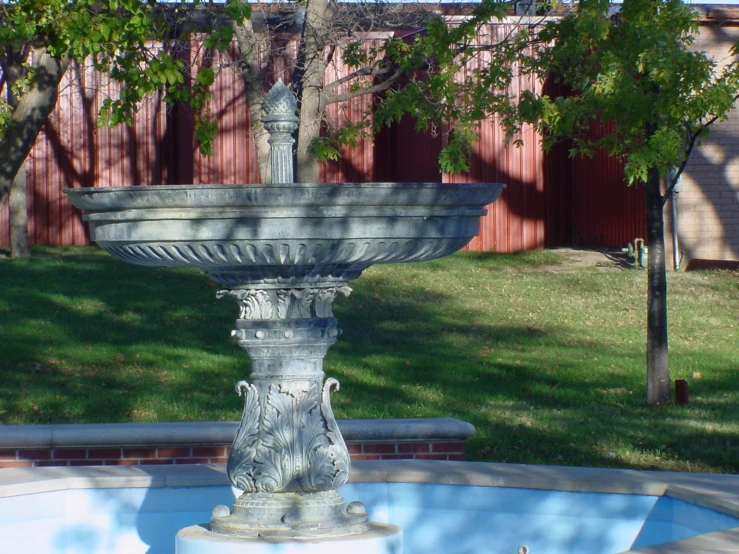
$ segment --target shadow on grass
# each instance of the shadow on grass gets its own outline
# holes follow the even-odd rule
[[[462,255],[471,260],[478,262],[494,262],[490,269],[500,271],[506,271],[512,268],[530,267],[540,267],[550,265],[557,265],[562,261],[560,256],[553,251],[530,250],[511,253],[503,253],[491,251],[465,251]]]
[[[352,298],[335,303],[335,313],[346,333],[328,355],[324,370],[341,381],[342,390],[332,398],[337,417],[455,417],[474,423],[478,433],[467,442],[470,457],[477,460],[641,468],[682,469],[687,460],[698,470],[737,471],[738,457],[733,397],[720,395],[731,383],[703,383],[704,400],[660,410],[645,409],[642,349],[627,350],[579,335],[562,326],[536,327],[498,324],[480,310],[459,305],[454,295],[406,283],[400,289],[391,277],[371,274],[354,282]],[[216,287],[199,272],[131,266],[91,248],[41,250],[35,259],[0,263],[0,279],[4,284],[0,297],[0,420],[9,423],[199,420],[238,419],[241,407],[232,384],[248,375],[248,357],[227,337],[237,313],[234,304],[215,300]],[[622,366],[642,369],[624,372]],[[714,429],[706,434],[707,421]]]
[[[166,400],[173,405],[213,403],[213,398],[232,389],[234,382],[244,374],[235,368],[248,364],[228,338],[236,311],[233,306],[215,299],[216,288],[206,276],[195,271],[137,267],[119,261],[94,248],[81,249],[40,249],[31,260],[9,260],[0,264],[0,281],[4,282],[0,308],[0,359],[1,421],[26,420],[30,422],[81,422],[147,420],[147,398]],[[219,381],[225,378],[229,381],[227,387]]]
[[[355,295],[335,311],[346,332],[327,359],[327,370],[338,372],[346,399],[339,401],[336,413],[353,417],[455,417],[474,423],[478,432],[466,443],[471,459],[527,463],[673,469],[699,468],[735,472],[739,453],[732,413],[736,413],[732,397],[719,394],[733,384],[719,381],[701,384],[703,397],[689,406],[671,406],[658,410],[646,408],[643,348],[627,350],[574,334],[566,328],[499,325],[485,318],[485,314],[460,310],[450,296],[404,287],[403,294],[386,300],[380,295],[394,286],[385,277],[365,276],[355,287]],[[704,418],[716,424],[709,434],[695,422]],[[565,276],[565,285],[582,289],[576,278]],[[623,366],[639,368],[635,371],[621,371]]]

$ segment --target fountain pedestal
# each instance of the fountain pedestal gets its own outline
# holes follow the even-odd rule
[[[234,486],[244,491],[231,508],[221,505],[213,509],[210,525],[189,527],[178,532],[176,540],[176,554],[234,554],[238,553],[343,554],[402,554],[402,531],[396,526],[370,523],[362,502],[347,503],[335,490],[347,481],[350,469],[350,456],[331,408],[330,392],[339,388],[338,380],[331,378],[324,380],[323,358],[340,333],[331,305],[338,296],[348,296],[351,290],[345,282],[303,283],[293,281],[290,287],[245,287],[219,291],[218,297],[231,296],[238,302],[240,314],[232,335],[252,360],[251,383],[240,381],[235,388],[244,399],[244,408],[227,466],[228,475]]]
[[[350,469],[350,455],[340,432],[330,404],[330,392],[339,388],[338,380],[331,378],[324,380],[323,358],[341,333],[332,311],[332,303],[339,296],[348,296],[352,289],[344,282],[305,283],[293,280],[290,287],[245,287],[219,291],[218,297],[232,296],[239,304],[239,317],[232,335],[252,360],[251,383],[237,382],[237,391],[244,399],[244,408],[227,467],[230,481],[243,492],[230,510],[226,505],[214,508],[209,529],[199,526],[183,529],[176,537],[177,554],[228,554],[247,551],[251,554],[273,552],[303,554],[315,553],[398,554],[402,553],[402,532],[395,526],[370,523],[364,506],[359,502],[347,503],[335,490],[347,481]]]
[[[328,283],[321,286],[294,284],[289,288],[242,288],[219,291],[218,296],[232,296],[239,303],[240,313],[233,335],[252,360],[251,384],[241,380],[237,385],[237,392],[245,399],[242,419],[234,441],[227,468],[231,483],[244,492],[235,502],[232,513],[225,505],[214,510],[211,526],[213,532],[240,536],[282,539],[309,538],[356,534],[367,530],[367,515],[363,505],[357,501],[348,505],[335,490],[347,481],[350,468],[350,457],[330,405],[330,391],[340,386],[335,379],[324,380],[323,359],[329,347],[335,343],[340,331],[331,309],[332,302],[339,295],[348,295],[351,290],[345,283]]]
[[[244,399],[244,408],[228,461],[227,474],[233,485],[243,491],[230,510],[228,506],[215,506],[209,527],[195,526],[182,529],[176,537],[176,554],[296,553],[402,554],[402,533],[399,527],[370,522],[362,502],[347,503],[335,490],[348,481],[351,463],[349,453],[331,408],[331,391],[339,389],[339,382],[334,378],[324,379],[323,358],[341,333],[332,310],[332,303],[338,296],[348,296],[351,290],[345,281],[333,279],[308,283],[289,278],[291,286],[249,286],[219,291],[217,297],[232,296],[239,304],[239,318],[231,334],[248,354],[252,361],[251,382],[239,381],[235,389]]]

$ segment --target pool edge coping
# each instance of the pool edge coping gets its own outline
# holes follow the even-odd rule
[[[445,461],[418,460],[356,461],[352,468],[350,482],[400,482],[558,490],[566,492],[590,492],[668,496],[739,518],[739,475],[663,472],[642,470]],[[0,470],[0,498],[73,489],[98,488],[189,487],[229,485],[224,464],[177,466],[96,466],[29,468],[12,468]],[[619,554],[739,553],[739,526],[682,540],[624,552]]]
[[[0,449],[95,448],[114,448],[149,446],[173,447],[194,444],[213,445],[231,445],[239,427],[239,421],[223,421],[219,422],[189,422],[57,424],[0,424]],[[451,417],[438,418],[372,419],[338,419],[337,423],[345,441],[426,440],[463,440],[475,434],[475,427],[470,423]]]

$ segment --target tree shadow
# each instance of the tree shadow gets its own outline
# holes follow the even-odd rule
[[[644,234],[643,194],[638,187],[625,187],[621,164],[598,152],[593,159],[570,158],[567,143],[557,144],[549,153],[538,152],[538,138],[531,133],[524,137],[524,149],[502,148],[502,136],[494,120],[484,120],[480,141],[471,160],[471,172],[463,176],[441,176],[436,159],[443,144],[442,134],[420,134],[407,117],[393,128],[382,130],[375,138],[374,152],[370,155],[362,148],[353,148],[339,163],[325,165],[323,172],[330,180],[419,182],[444,180],[495,181],[507,183],[507,189],[483,221],[481,237],[473,241],[472,248],[507,251],[564,245],[597,248],[619,248]],[[104,80],[89,75],[85,67],[73,66],[68,78],[67,104],[62,104],[45,128],[46,140],[36,144],[28,186],[34,189],[30,204],[32,211],[32,241],[36,244],[79,244],[88,240],[83,226],[60,191],[64,187],[90,186],[99,180],[105,185],[211,182],[257,182],[249,124],[244,109],[238,75],[219,78],[213,110],[222,127],[215,157],[208,161],[195,154],[191,112],[179,106],[162,116],[163,105],[155,102],[136,119],[136,126],[147,130],[111,131],[96,128],[95,97],[89,91],[106,87]],[[699,258],[706,242],[724,240],[724,256],[737,259],[739,252],[735,231],[736,211],[731,168],[735,136],[730,123],[718,128],[688,168],[687,176],[694,176],[706,204],[715,212],[717,223],[711,223],[711,233],[699,228],[695,238],[683,236],[681,241],[689,257]],[[728,48],[736,39],[735,31],[719,22],[702,24],[701,32],[720,48]],[[565,94],[551,79],[542,84],[542,91],[550,95]],[[711,148],[723,151],[724,162],[704,153]],[[268,71],[279,72],[282,65],[266,60]],[[163,130],[150,123],[163,117],[166,121]],[[2,207],[0,223],[6,221],[7,208]],[[102,171],[107,163],[121,170]],[[233,62],[233,52],[225,56],[224,63]],[[4,230],[0,235],[5,244],[8,239]],[[53,123],[57,120],[65,122],[64,127]]]
[[[541,149],[539,136],[529,127],[523,129],[523,145],[507,144],[503,129],[496,118],[490,117],[479,122],[479,140],[474,145],[469,161],[469,172],[462,174],[441,174],[438,168],[439,155],[444,145],[443,134],[419,133],[411,116],[405,116],[399,123],[383,129],[377,134],[374,152],[374,166],[378,180],[396,182],[442,181],[455,183],[474,182],[499,182],[507,185],[500,198],[488,208],[488,214],[481,218],[480,234],[471,241],[469,248],[482,251],[511,252],[548,247],[621,248],[635,238],[644,236],[646,215],[642,191],[635,187],[627,187],[623,173],[623,163],[610,157],[604,152],[596,152],[593,158],[571,157],[569,141],[561,141],[545,152]],[[556,96],[568,93],[551,77],[540,85],[541,93]],[[351,162],[342,160],[342,167]]]
[[[213,399],[226,394],[240,376],[237,367],[245,361],[237,359],[228,342],[229,319],[217,317],[229,307],[215,300],[215,290],[204,276],[195,271],[159,270],[128,265],[98,251],[96,256],[82,250],[59,256],[55,263],[42,263],[40,257],[58,257],[53,251],[46,255],[36,251],[37,263],[19,264],[1,269],[5,286],[3,296],[9,307],[5,314],[13,313],[13,321],[1,326],[6,338],[0,347],[3,362],[2,387],[3,420],[25,413],[29,423],[151,420],[156,414],[147,412],[147,396],[163,394],[171,398],[173,405],[192,403],[195,415],[200,401],[212,406]],[[198,363],[219,367],[215,375],[228,375],[228,387],[207,370],[198,367]],[[164,368],[157,362],[166,359]]]
[[[337,417],[455,417],[475,424],[478,433],[467,442],[471,459],[554,464],[650,468],[656,458],[674,457],[718,471],[736,471],[739,454],[731,425],[732,397],[724,392],[733,385],[722,380],[704,380],[692,404],[655,411],[644,407],[642,371],[589,370],[593,358],[616,360],[620,367],[643,367],[642,348],[624,350],[623,345],[575,335],[563,326],[512,325],[493,321],[482,309],[459,303],[453,291],[432,289],[385,268],[354,281],[351,298],[336,303],[334,311],[345,333],[325,358],[324,371],[342,382],[342,390],[332,398]],[[232,384],[248,375],[248,357],[227,338],[236,313],[232,304],[215,301],[216,287],[197,271],[137,267],[116,260],[97,250],[72,250],[39,255],[35,261],[19,261],[0,265],[2,321],[0,351],[3,362],[1,416],[6,423],[21,423],[238,419],[240,407]],[[598,283],[585,284],[575,275],[558,280],[560,287],[581,291]],[[641,459],[627,463],[617,455],[618,447],[644,452]],[[709,434],[692,423],[698,415],[716,428]],[[478,271],[496,263],[490,258],[476,260]],[[729,367],[732,360],[715,358],[712,363]]]
[[[400,526],[403,531],[403,551],[409,554],[420,554],[440,548],[462,553],[514,552],[523,544],[532,551],[565,554],[576,552],[602,553],[629,548],[636,539],[643,546],[668,540],[672,535],[657,524],[645,535],[642,525],[647,527],[660,511],[669,522],[670,499],[651,496],[559,491],[556,472],[551,478],[554,490],[501,487],[475,487],[430,483],[351,483],[338,490],[347,501],[358,500],[366,505],[371,520]],[[109,545],[124,545],[127,553],[168,554],[174,551],[176,533],[184,527],[207,524],[212,506],[233,503],[233,490],[226,484],[190,487],[162,487],[157,483],[166,479],[166,468],[141,467],[139,478],[149,476],[153,484],[147,488],[130,488],[70,490],[68,502],[76,508],[65,517],[64,528],[38,534],[37,545],[50,534],[54,552],[63,550],[98,551]],[[695,525],[694,534],[732,525],[734,519],[727,516],[717,521]],[[546,469],[536,473],[538,486],[546,481]],[[464,470],[459,466],[446,466],[451,475]],[[522,483],[528,478],[525,467],[520,467]],[[622,482],[629,483],[629,475],[621,474]]]
[[[736,467],[731,457],[739,453],[728,429],[707,435],[689,425],[695,414],[679,406],[669,407],[667,416],[644,407],[640,374],[625,376],[609,372],[589,373],[578,370],[585,352],[595,357],[623,359],[623,366],[642,366],[642,351],[624,351],[620,345],[606,345],[583,337],[578,338],[559,328],[513,327],[506,325],[464,323],[483,320],[486,316],[457,308],[452,295],[430,294],[428,290],[403,287],[402,297],[381,301],[373,293],[393,286],[374,276],[364,276],[352,298],[336,311],[346,333],[327,360],[340,366],[336,370],[350,399],[338,405],[337,414],[354,413],[350,404],[364,398],[380,404],[393,415],[417,416],[419,409],[426,416],[440,417],[451,416],[473,423],[478,431],[468,442],[468,452],[475,460],[623,467],[624,463],[598,444],[602,433],[631,448],[662,453],[711,465],[705,449],[720,450],[717,469]],[[718,421],[724,420],[730,399],[720,400],[725,381],[705,386],[701,393],[718,404],[700,406]],[[493,352],[501,343],[523,353],[542,352],[516,364],[501,361]],[[448,306],[448,317],[427,308],[434,305]],[[633,467],[648,468],[655,466],[645,458]],[[552,366],[551,350],[560,352],[557,365]],[[536,443],[536,454],[526,447]],[[583,289],[579,280],[571,286]],[[537,422],[539,411],[546,416]]]
[[[687,182],[677,197],[679,250],[690,260],[739,260],[739,232],[735,231],[738,218],[736,209],[739,202],[739,194],[733,168],[739,165],[739,153],[732,154],[731,144],[739,144],[739,135],[728,125],[714,130],[707,138],[702,146],[695,149],[686,168],[684,178]],[[672,217],[666,213],[667,245],[666,255],[671,256]],[[671,207],[669,202],[666,211]]]

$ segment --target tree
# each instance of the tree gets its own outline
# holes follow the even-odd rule
[[[455,132],[440,161],[447,171],[464,170],[478,120],[490,115],[498,116],[510,139],[519,143],[522,124],[535,125],[546,149],[563,140],[571,141],[571,154],[589,155],[601,148],[625,161],[625,176],[629,185],[643,184],[646,203],[647,246],[649,250],[647,320],[647,404],[654,406],[667,404],[672,394],[668,360],[667,307],[667,282],[664,241],[664,208],[694,149],[715,122],[725,119],[739,97],[739,63],[735,58],[721,66],[707,55],[692,48],[697,25],[695,12],[679,0],[624,0],[614,16],[608,0],[581,0],[569,4],[561,16],[523,28],[498,40],[475,46],[471,36],[492,19],[485,13],[484,2],[463,25],[429,34],[435,48],[447,46],[448,55],[438,52],[439,68],[429,79],[419,81],[386,99],[379,109],[380,119],[389,120],[401,113],[412,113],[422,121],[449,125]],[[570,93],[554,99],[536,90],[524,90],[518,99],[508,94],[507,87],[515,76],[537,76],[541,85],[549,78],[559,82]],[[472,63],[475,68],[461,77],[454,68]]]
[[[433,71],[435,57],[443,51],[425,38],[428,33],[444,28],[443,18],[435,11],[433,4],[410,4],[387,2],[327,2],[323,0],[305,0],[297,3],[264,4],[253,18],[231,19],[231,32],[238,43],[240,67],[256,141],[256,147],[262,178],[266,181],[268,173],[268,147],[265,133],[260,121],[261,105],[266,92],[265,85],[274,82],[276,76],[269,74],[274,66],[265,63],[259,50],[269,50],[268,56],[282,56],[278,38],[293,33],[298,35],[298,48],[286,77],[298,98],[299,122],[295,144],[296,162],[296,181],[301,182],[317,182],[319,178],[319,162],[338,159],[340,146],[354,143],[361,134],[372,132],[370,113],[364,124],[343,126],[327,121],[325,116],[327,107],[361,97],[376,97],[397,87],[402,88],[416,72],[427,74]],[[330,83],[325,80],[327,66],[340,60],[350,71]],[[503,17],[507,5],[499,2],[485,4],[488,17]],[[380,31],[389,36],[373,47],[367,45],[366,37],[374,31]],[[228,30],[221,29],[221,36],[228,37]],[[378,125],[390,121],[379,118]],[[402,31],[397,37],[392,31]]]
[[[144,96],[157,90],[166,89],[177,99],[185,99],[183,64],[164,49],[152,49],[150,39],[154,36],[166,36],[165,29],[166,20],[152,3],[139,0],[77,0],[73,2],[62,0],[19,0],[14,3],[0,3],[0,91],[5,93],[0,100],[0,144],[4,152],[0,165],[0,206],[11,191],[15,201],[11,201],[11,255],[28,256],[27,216],[25,212],[25,179],[21,169],[42,126],[55,106],[59,84],[71,60],[92,59],[97,69],[109,73],[112,79],[124,84],[118,99],[107,99],[102,108],[105,120],[109,125],[130,121],[138,103]]]
[[[727,117],[739,95],[739,64],[736,59],[722,66],[702,52],[692,49],[697,14],[679,0],[623,0],[617,15],[612,14],[609,0],[581,0],[571,3],[567,13],[493,44],[485,64],[460,79],[453,68],[479,56],[480,48],[471,48],[471,35],[461,28],[440,33],[453,45],[433,79],[400,92],[381,109],[390,114],[394,108],[417,114],[428,121],[446,117],[459,132],[441,159],[453,169],[465,169],[465,155],[474,136],[475,122],[492,113],[500,116],[510,138],[520,142],[520,128],[525,122],[537,127],[547,148],[564,139],[572,142],[571,154],[590,155],[600,147],[625,161],[625,175],[629,185],[643,184],[646,202],[648,261],[647,352],[647,404],[655,406],[667,403],[672,395],[668,361],[667,292],[664,240],[664,207],[693,150],[714,123]],[[529,75],[557,81],[571,92],[555,99],[534,90],[525,90],[518,100],[508,95],[505,88],[514,75]],[[490,19],[479,9],[466,24],[470,30]]]
[[[648,260],[647,352],[647,403],[654,406],[666,404],[672,396],[668,360],[667,289],[664,237],[664,207],[694,148],[715,122],[727,117],[739,95],[739,65],[735,59],[722,68],[704,53],[692,49],[693,37],[697,29],[696,14],[679,0],[624,0],[617,16],[611,16],[607,0],[580,0],[577,9],[555,24],[547,24],[538,36],[542,40],[532,59],[532,67],[541,74],[551,73],[573,92],[561,98],[529,95],[523,98],[519,107],[526,118],[537,122],[545,137],[545,145],[564,138],[572,138],[574,151],[587,155],[599,147],[625,160],[625,175],[629,184],[643,183],[645,193]]]

